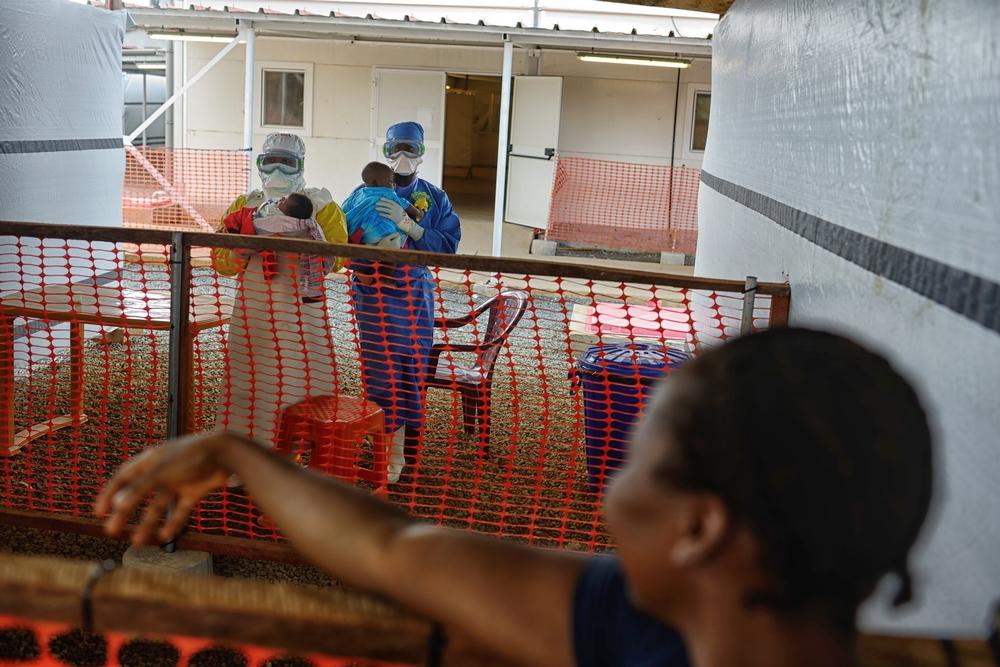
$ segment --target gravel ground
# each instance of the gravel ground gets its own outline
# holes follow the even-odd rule
[[[390,498],[416,515],[447,524],[562,548],[589,549],[607,542],[587,480],[582,451],[581,407],[569,384],[569,344],[565,333],[572,299],[534,294],[527,313],[500,354],[493,383],[491,447],[488,457],[481,454],[478,437],[463,433],[459,395],[445,390],[428,390],[426,431],[421,459],[391,490]],[[163,438],[165,431],[168,338],[166,332],[137,332],[116,342],[97,335],[86,342],[84,402],[89,422],[37,440],[11,459],[0,482],[0,496],[7,507],[85,515],[99,486],[124,459]],[[18,428],[68,411],[70,393],[69,368],[64,355],[19,374],[15,393]],[[334,279],[327,284],[340,391],[351,396],[362,393],[356,343],[345,282]],[[193,529],[208,533],[276,540],[275,532],[259,528],[245,498],[224,493],[207,499],[195,517]],[[225,384],[223,331],[218,329],[204,332],[198,339],[196,354],[196,411],[204,428],[212,425],[216,403]],[[467,312],[474,295],[470,286],[441,288],[440,298],[449,316]],[[155,267],[125,273],[131,286],[164,289],[166,276]],[[218,279],[210,270],[195,270],[196,291],[233,290],[233,282]],[[450,341],[472,340],[469,333],[452,332]]]

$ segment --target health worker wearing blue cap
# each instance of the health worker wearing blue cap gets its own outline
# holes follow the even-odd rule
[[[434,307],[434,279],[426,266],[400,265],[380,267],[381,280],[374,281],[362,262],[354,262],[351,289],[361,345],[363,378],[368,397],[383,407],[389,429],[394,433],[388,473],[390,482],[397,482],[406,462],[413,464],[423,423],[424,403],[424,380],[433,337]],[[446,192],[416,175],[425,150],[423,126],[415,122],[401,122],[388,127],[382,153],[393,170],[396,193],[424,213],[419,223],[411,219],[398,203],[383,198],[375,205],[379,213],[393,222],[407,236],[403,248],[442,253],[456,253],[461,236],[460,223]]]

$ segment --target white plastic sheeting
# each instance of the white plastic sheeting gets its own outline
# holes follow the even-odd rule
[[[125,13],[78,5],[65,0],[4,0],[0,5],[0,219],[77,224],[120,225],[124,153],[122,147],[123,78],[121,66],[121,49],[125,28]]]
[[[125,13],[78,5],[65,0],[0,0],[0,220],[120,226],[124,159],[122,136],[123,84],[121,49],[125,31]],[[43,280],[47,284],[88,281],[112,285],[121,259],[113,244],[33,239],[5,237],[0,223],[0,295],[26,289]],[[51,360],[52,347],[64,347],[68,341],[67,327],[17,319],[15,323],[15,363],[19,366],[34,360]]]
[[[710,131],[699,204],[698,275],[738,278],[751,273],[765,280],[790,280],[792,287],[791,323],[824,326],[849,333],[888,353],[918,386],[934,418],[938,441],[936,504],[912,563],[918,602],[894,612],[880,595],[866,606],[861,621],[868,628],[984,633],[990,608],[1000,594],[1000,409],[1000,130],[1000,3],[972,0],[943,3],[904,0],[737,0],[715,33]]]

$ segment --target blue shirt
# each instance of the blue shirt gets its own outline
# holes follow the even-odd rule
[[[657,619],[636,609],[628,599],[626,584],[617,559],[612,557],[597,557],[590,560],[582,572],[575,591],[572,614],[574,654],[578,667],[690,667],[683,641],[677,632]]]
[[[361,242],[370,245],[374,244],[383,238],[400,231],[392,221],[380,215],[375,208],[375,204],[383,198],[393,201],[404,208],[411,206],[410,202],[397,195],[393,188],[372,186],[363,186],[358,188],[343,202],[342,209],[346,217],[348,236],[352,236],[358,229],[362,230]]]

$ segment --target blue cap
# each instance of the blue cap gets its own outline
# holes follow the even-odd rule
[[[386,132],[386,143],[407,143],[424,144],[424,129],[421,124],[413,121],[405,121],[393,125],[388,128]]]
[[[591,374],[599,374],[633,382],[637,376],[642,380],[654,380],[663,376],[668,369],[676,368],[688,360],[689,355],[677,349],[649,343],[635,343],[633,344],[612,344],[595,346],[588,348],[578,363],[579,370]]]

